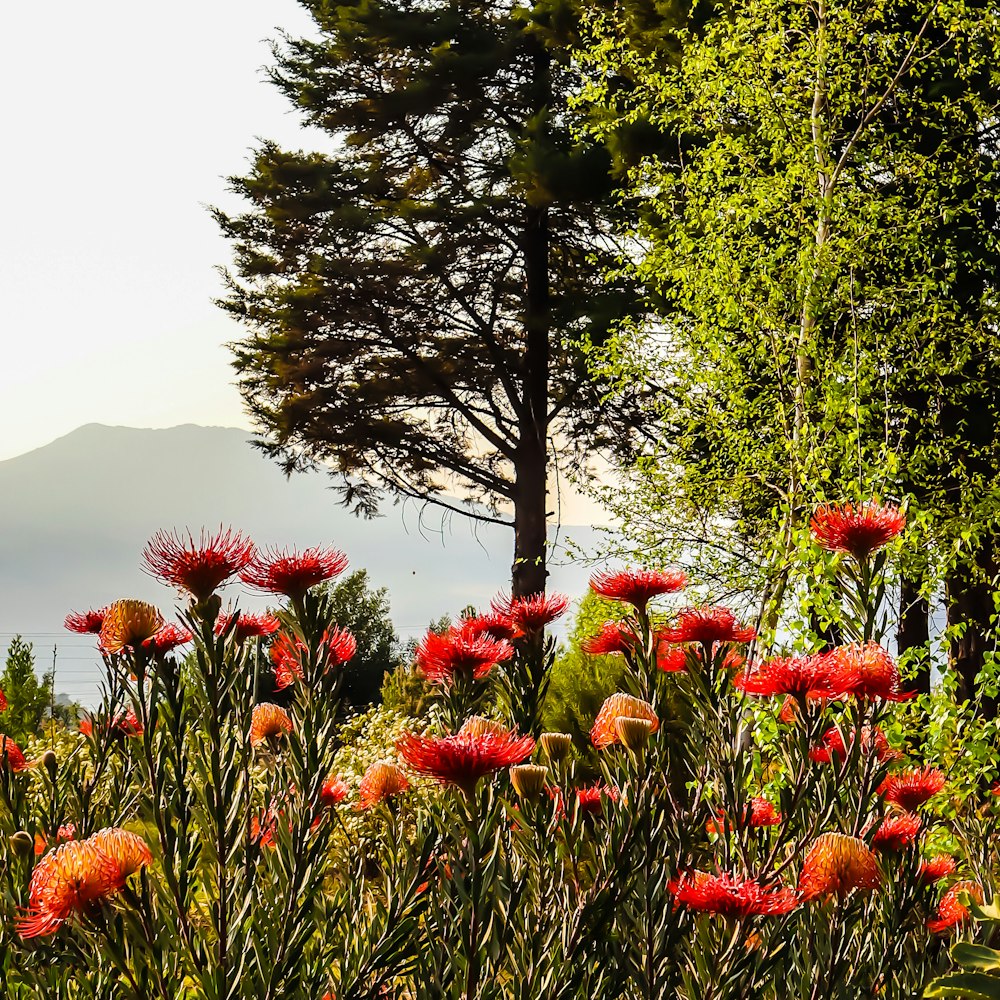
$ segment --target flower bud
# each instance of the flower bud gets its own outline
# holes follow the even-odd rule
[[[638,754],[642,752],[648,743],[654,724],[651,720],[643,718],[620,717],[615,720],[615,730],[620,741],[633,753]]]
[[[56,776],[57,768],[57,758],[55,752],[50,749],[45,751],[41,758],[41,762],[44,766],[49,775],[50,779],[54,781]]]
[[[17,854],[23,857],[30,857],[34,851],[34,839],[30,834],[23,830],[19,830],[9,837],[9,842],[13,851]]]
[[[550,732],[540,734],[539,743],[547,757],[553,763],[560,761],[566,756],[571,746],[572,738],[569,734]]]
[[[538,796],[544,790],[547,767],[535,765],[518,765],[510,768],[509,773],[512,785],[521,798],[532,798]]]

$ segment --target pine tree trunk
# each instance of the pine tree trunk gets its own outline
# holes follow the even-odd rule
[[[962,634],[951,641],[950,663],[958,681],[956,694],[959,701],[966,700],[975,702],[977,697],[976,677],[983,665],[988,639],[991,629],[990,620],[994,612],[991,582],[997,574],[992,539],[986,538],[976,555],[976,566],[960,567],[949,573],[946,579],[947,611],[947,626],[964,626]],[[983,697],[978,700],[977,714],[988,720],[997,716],[997,699]]]
[[[523,375],[523,400],[519,421],[519,441],[515,463],[515,487],[514,510],[515,549],[512,571],[512,591],[515,597],[544,592],[546,586],[547,484],[550,330],[549,297],[549,231],[547,206],[527,204],[525,210],[524,244],[525,292],[525,343]],[[540,42],[534,41],[532,60],[534,106],[540,113],[550,102],[549,56]]]
[[[930,693],[929,618],[929,603],[921,594],[921,581],[904,576],[900,582],[899,621],[896,635],[898,652],[901,656],[907,650],[923,648],[925,652],[920,656],[914,680],[915,689],[923,693]]]

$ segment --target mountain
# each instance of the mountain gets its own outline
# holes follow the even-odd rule
[[[99,606],[121,597],[137,597],[155,603],[165,611],[179,603],[177,595],[140,571],[140,554],[148,538],[159,529],[240,528],[262,546],[334,545],[348,553],[352,568],[366,568],[373,585],[387,587],[396,628],[404,638],[421,633],[429,621],[472,604],[480,606],[508,586],[512,541],[509,529],[441,515],[411,503],[386,507],[383,517],[365,521],[339,506],[322,473],[302,474],[286,479],[278,467],[250,445],[248,431],[191,425],[155,430],[89,424],[31,453],[0,462],[0,649],[18,632],[34,643],[39,668],[50,667],[56,645],[57,690],[86,703],[95,700],[99,670],[92,640],[62,630],[65,613]],[[576,597],[585,590],[589,568],[565,563],[558,547],[553,556],[551,587]],[[223,593],[246,609],[261,609],[267,600],[233,585]],[[561,527],[559,537],[586,547],[595,534],[591,527]]]

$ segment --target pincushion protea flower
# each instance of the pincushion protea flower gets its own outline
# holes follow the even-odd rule
[[[887,775],[877,790],[887,802],[893,804],[908,812],[913,812],[936,794],[943,790],[945,783],[944,773],[930,767],[919,769],[912,769]]]
[[[99,634],[102,628],[107,608],[96,610],[90,610],[83,612],[71,612],[64,620],[64,627],[70,631],[81,634]]]
[[[504,739],[513,735],[509,728],[497,720],[478,715],[474,715],[467,718],[458,731],[459,736],[464,737],[477,738],[484,735],[489,735]]]
[[[197,604],[206,601],[221,585],[246,567],[254,557],[256,550],[253,542],[237,531],[221,528],[215,534],[207,535],[203,528],[197,542],[189,530],[185,539],[180,533],[157,532],[149,541],[143,553],[144,569],[159,580],[188,593]]]
[[[818,836],[809,849],[804,860],[798,885],[803,901],[835,895],[842,899],[854,890],[870,890],[881,883],[881,873],[876,855],[858,838],[838,833],[827,833]]]
[[[891,701],[906,701],[915,694],[901,691],[899,670],[891,654],[879,644],[870,641],[863,644],[854,644],[835,648],[822,655],[829,663],[831,669],[842,673],[848,692],[860,698],[880,698]]]
[[[957,867],[955,859],[947,854],[939,854],[932,858],[921,862],[919,875],[922,881],[929,884],[937,882],[953,874]]]
[[[664,594],[680,592],[685,586],[687,581],[686,574],[679,570],[658,571],[638,569],[624,569],[626,570],[598,572],[591,577],[590,586],[593,591],[604,598],[628,603],[640,610],[644,610],[651,599]]]
[[[509,619],[519,634],[529,635],[537,633],[566,613],[570,602],[568,596],[556,593],[552,594],[538,593],[530,596],[516,598],[500,595],[491,602],[491,607],[494,613]]]
[[[3,691],[0,689],[0,713],[6,710],[8,706],[8,703]]]
[[[805,656],[776,657],[754,665],[734,678],[733,686],[749,695],[764,696],[789,695],[802,699],[806,698],[835,700],[844,697],[845,692],[851,689],[851,678],[844,668],[821,656]]]
[[[464,619],[461,624],[461,628],[471,637],[477,637],[484,636],[493,640],[509,642],[519,634],[519,630],[509,616],[490,611],[492,612],[477,615]]]
[[[470,676],[478,679],[487,675],[497,663],[507,660],[513,655],[513,649],[507,641],[490,639],[486,634],[475,634],[460,626],[449,628],[443,635],[429,630],[417,647],[416,660],[419,670],[432,683],[451,684],[457,676]]]
[[[308,651],[304,643],[287,633],[282,632],[277,635],[270,648],[269,655],[274,667],[276,690],[282,690],[303,677],[302,658]],[[352,659],[357,649],[356,639],[350,632],[338,626],[324,631],[320,644],[320,654],[326,661],[326,669],[341,667]]]
[[[134,708],[130,707],[116,715],[113,719],[104,719],[104,728],[118,736],[127,737],[142,736],[144,728],[140,720],[136,715]],[[80,720],[78,727],[81,734],[90,737],[94,735],[94,717],[86,717]]]
[[[576,789],[577,806],[580,812],[585,814],[599,816],[603,814],[605,798],[611,802],[617,802],[619,797],[618,789],[599,781],[594,784]]]
[[[249,736],[251,744],[255,746],[267,740],[276,739],[293,730],[293,722],[285,709],[272,703],[262,703],[254,706],[252,713],[251,727]]]
[[[668,889],[675,897],[677,904],[697,911],[715,913],[731,919],[742,919],[755,915],[772,915],[788,913],[798,905],[799,900],[796,891],[789,887],[764,886],[752,879],[727,874],[715,875],[696,870],[679,876],[668,883]]]
[[[266,614],[250,614],[242,612],[231,614],[223,613],[218,616],[214,629],[216,635],[221,635],[232,626],[232,637],[238,645],[248,639],[255,638],[265,638],[277,632],[280,627],[280,622],[274,615]]]
[[[948,888],[939,902],[937,919],[928,920],[927,927],[932,933],[939,934],[943,933],[963,922],[969,917],[968,907],[962,902],[960,897],[965,894],[977,903],[981,905],[983,901],[983,894],[982,887],[973,881],[960,880]]]
[[[820,746],[809,749],[809,757],[814,761],[822,763],[831,763],[835,755],[841,763],[848,757],[849,751],[844,739],[844,735],[839,728],[831,727],[824,733]],[[864,726],[861,735],[860,753],[865,756],[873,754],[880,763],[901,758],[903,754],[891,748],[885,735],[881,728]],[[853,730],[849,734],[850,744],[853,749],[856,738]]]
[[[338,804],[346,799],[349,793],[349,788],[346,782],[340,776],[334,775],[326,779],[321,787],[320,794],[320,800],[322,804],[328,807]]]
[[[619,741],[619,737],[616,728],[616,719],[621,718],[647,718],[653,725],[651,732],[656,732],[660,725],[652,705],[636,697],[623,693],[616,693],[607,698],[601,708],[591,730],[591,741],[596,748],[602,749]]]
[[[165,624],[162,615],[153,605],[137,600],[127,599],[113,602],[106,610],[99,637],[100,646],[105,651],[112,654],[118,653],[127,647],[134,648],[157,633]]]
[[[5,765],[13,772],[21,772],[30,766],[27,761],[20,747],[11,739],[4,734],[0,734],[0,767]]]
[[[359,809],[368,809],[393,796],[409,790],[410,784],[405,774],[397,765],[385,762],[377,762],[368,767],[359,784]]]
[[[193,639],[193,634],[187,629],[169,622],[152,636],[142,642],[142,647],[157,656],[162,656],[176,648],[189,642]]]
[[[581,644],[581,650],[591,655],[609,655],[630,653],[637,647],[639,640],[632,629],[626,623],[607,621],[602,624],[600,632],[583,640]]]
[[[240,579],[249,587],[269,593],[282,594],[294,600],[301,599],[310,588],[320,583],[338,576],[349,564],[344,552],[330,548],[313,547],[302,551],[270,549],[257,555],[240,573]]]
[[[117,861],[89,839],[81,841],[69,841],[42,857],[32,872],[27,913],[16,921],[17,931],[24,940],[55,933],[68,918],[110,898],[120,890],[124,882],[121,868]]]
[[[758,796],[751,798],[742,814],[736,814],[727,818],[726,813],[722,810],[717,811],[717,819],[708,821],[706,828],[709,833],[723,834],[727,825],[730,830],[735,829],[752,828],[779,825],[782,821],[781,813],[764,797]]]
[[[920,818],[914,815],[905,814],[887,818],[881,822],[876,830],[872,839],[872,846],[876,851],[887,852],[900,852],[914,842],[922,826]]]
[[[690,607],[681,610],[674,625],[663,630],[662,637],[669,642],[682,643],[692,642],[711,647],[718,643],[743,643],[752,641],[756,636],[756,629],[751,626],[745,626],[740,624],[731,610],[723,607]]]
[[[687,671],[688,665],[689,649],[684,646],[668,642],[659,638],[656,645],[656,665],[659,670],[666,673]]]
[[[839,504],[824,504],[817,508],[810,521],[813,536],[822,547],[830,551],[850,553],[860,560],[886,544],[902,532],[906,522],[905,515],[894,505],[883,505],[874,500],[864,502],[856,506],[851,503]]]
[[[152,864],[153,858],[148,845],[142,837],[122,828],[113,827],[102,829],[87,839],[113,860],[118,867],[122,881],[141,869]]]
[[[441,737],[421,736],[405,731],[396,742],[396,748],[403,760],[416,773],[435,778],[442,783],[454,784],[471,797],[479,779],[486,775],[519,763],[531,754],[535,744],[532,736],[501,735],[486,733],[478,736],[457,734]]]

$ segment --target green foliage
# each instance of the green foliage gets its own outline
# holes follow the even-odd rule
[[[368,573],[362,569],[353,572],[329,588],[332,615],[335,621],[352,633],[357,641],[357,652],[345,669],[342,693],[352,706],[359,708],[378,702],[385,677],[400,665],[400,643],[389,615],[388,590],[384,588],[372,589],[369,584]]]
[[[2,731],[16,742],[35,736],[40,730],[43,719],[49,711],[52,699],[52,673],[44,673],[40,679],[35,672],[35,663],[32,644],[24,642],[18,634],[12,640],[8,648],[5,668],[0,677],[0,691],[4,692],[8,705],[0,720]]]
[[[926,989],[923,996],[929,998],[953,997],[968,1000],[1000,1000],[1000,952],[987,946],[963,941],[954,945],[951,950],[952,959],[964,972],[952,973],[936,978]],[[979,906],[971,899],[969,907],[975,919],[989,924],[995,939],[1000,923],[1000,909],[995,901],[987,906]]]

